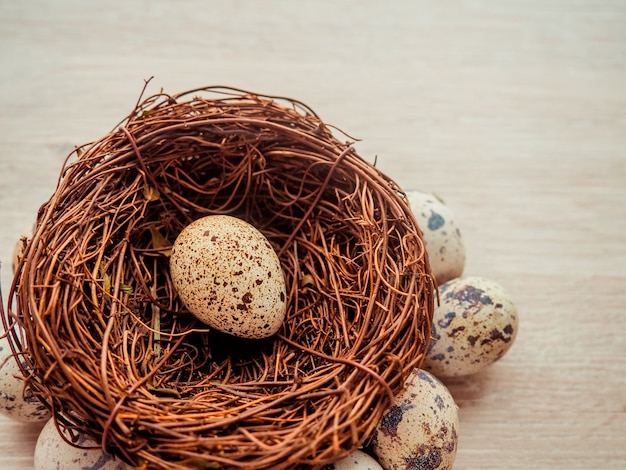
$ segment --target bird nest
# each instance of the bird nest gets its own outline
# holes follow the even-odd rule
[[[3,319],[15,352],[22,354],[27,385],[50,407],[60,426],[91,436],[107,451],[140,468],[282,468],[321,467],[364,445],[411,370],[420,365],[430,336],[435,287],[419,229],[400,187],[357,154],[349,137],[328,126],[306,105],[286,98],[261,96],[237,90],[211,87],[170,96],[162,93],[140,100],[129,117],[102,139],[76,149],[68,156],[55,192],[39,211],[32,236],[19,263]],[[278,334],[263,340],[238,339],[210,329],[187,312],[170,279],[169,257],[172,242],[188,223],[210,214],[229,214],[248,221],[266,236],[278,254],[286,280],[288,299],[286,320]]]

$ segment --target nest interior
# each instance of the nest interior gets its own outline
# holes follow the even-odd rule
[[[435,288],[419,229],[399,186],[363,159],[309,108],[295,100],[211,87],[172,96],[160,93],[139,102],[131,115],[102,139],[76,149],[67,159],[54,194],[39,211],[34,231],[18,266],[4,320],[16,352],[23,355],[28,386],[52,409],[62,427],[89,435],[110,452],[132,464],[143,468],[286,468],[325,465],[363,445],[411,370],[420,365],[429,341]],[[168,254],[177,234],[191,221],[210,214],[230,214],[250,222],[266,236],[280,257],[287,285],[288,315],[279,333],[265,340],[242,340],[211,330],[194,319],[180,302],[169,275]]]

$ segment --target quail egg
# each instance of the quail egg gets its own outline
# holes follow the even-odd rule
[[[423,368],[442,378],[473,374],[501,358],[512,346],[518,330],[518,316],[516,308],[510,296],[498,283],[482,277],[472,276],[452,280],[440,286],[440,304],[436,306],[433,316],[432,331],[433,338]]]
[[[423,234],[423,238],[433,275],[439,284],[462,275],[465,265],[466,256],[465,249],[461,233],[456,221],[453,211],[436,196],[432,194],[418,191],[408,191],[406,195],[413,213]]]
[[[374,458],[364,451],[357,449],[347,456],[332,464],[326,466],[324,470],[383,470],[383,467]]]
[[[80,434],[75,445],[71,445],[60,435],[53,419],[49,419],[41,430],[35,446],[34,465],[35,470],[81,469],[86,470],[130,470],[130,466],[109,454],[102,451],[100,447],[92,440]]]
[[[258,229],[241,219],[225,215],[213,215],[196,220],[182,230],[173,244],[170,260],[170,269],[173,282],[183,303],[194,316],[211,327],[228,334],[244,338],[264,338],[273,335],[281,328],[286,314],[286,285],[279,258],[269,241]]]
[[[3,337],[0,341],[0,412],[8,417],[18,421],[36,423],[44,423],[50,416],[50,412],[46,406],[38,399],[33,395],[31,389],[25,385],[23,378],[23,374],[12,352],[7,339]]]
[[[405,382],[403,390],[396,396],[392,405],[385,413],[375,430],[372,439],[372,448],[380,463],[386,470],[414,469],[427,470],[442,470],[452,468],[456,456],[459,424],[458,407],[446,386],[435,377],[424,370],[414,369]]]

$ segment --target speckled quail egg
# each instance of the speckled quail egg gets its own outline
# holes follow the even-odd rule
[[[103,452],[94,441],[80,434],[75,446],[70,444],[60,435],[53,418],[44,424],[36,443],[34,457],[34,470],[58,470],[62,469],[103,470],[130,470],[131,467],[107,453]]]
[[[510,296],[498,283],[485,278],[472,276],[452,280],[440,286],[440,304],[436,306],[433,316],[432,332],[433,338],[423,367],[439,377],[463,376],[475,373],[501,358],[509,349],[513,343],[518,330],[518,316],[516,308]]]
[[[406,195],[411,209],[423,234],[423,238],[429,258],[432,273],[439,284],[444,283],[451,279],[460,277],[464,271],[466,256],[463,240],[453,212],[443,201],[433,194],[416,191],[407,191]]]
[[[50,416],[50,411],[40,400],[33,396],[32,392],[29,387],[25,386],[22,373],[6,338],[0,339],[0,413],[18,421],[34,423],[44,423]]]
[[[424,370],[414,369],[408,378],[402,391],[396,396],[392,405],[385,413],[376,428],[372,438],[372,450],[385,470],[413,469],[428,470],[442,470],[452,468],[456,456],[459,424],[458,408],[448,389],[435,377]]]
[[[347,456],[334,463],[324,467],[325,470],[384,470],[382,466],[378,463],[376,459],[364,451],[357,449]]]
[[[193,315],[206,324],[222,332],[244,338],[264,338],[273,335],[280,329],[286,315],[286,285],[279,258],[267,238],[251,224],[235,217],[223,215],[213,215],[196,220],[182,230],[173,245],[170,260],[170,269],[173,282],[183,303]]]

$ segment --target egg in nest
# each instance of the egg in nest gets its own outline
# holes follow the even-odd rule
[[[225,215],[212,215],[196,220],[182,230],[173,245],[170,260],[170,270],[173,282],[183,303],[195,317],[216,330],[239,337],[257,339],[269,337],[280,329],[285,317],[287,300],[285,279],[278,256],[269,241],[258,229],[241,219]]]

